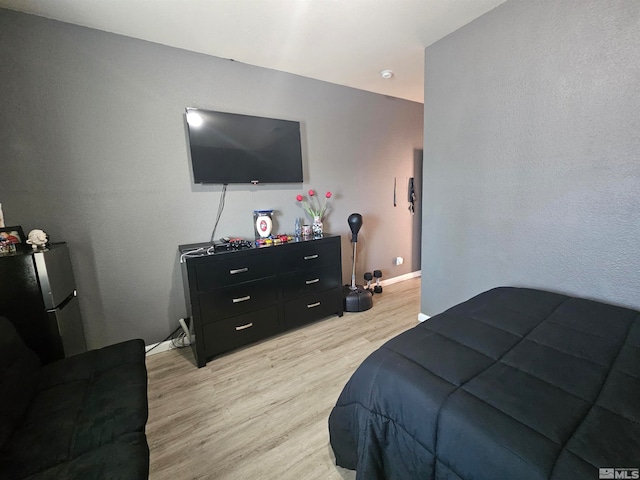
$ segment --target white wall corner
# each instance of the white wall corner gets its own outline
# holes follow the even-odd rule
[[[418,316],[418,322],[423,322],[429,319],[431,317],[423,313],[419,313]]]

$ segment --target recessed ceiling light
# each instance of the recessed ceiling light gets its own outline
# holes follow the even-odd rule
[[[394,76],[394,72],[392,70],[388,70],[388,69],[380,72],[380,76],[384,79],[389,79],[393,77]]]

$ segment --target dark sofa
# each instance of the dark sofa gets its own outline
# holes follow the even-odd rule
[[[145,432],[148,411],[147,398],[147,379],[143,340],[133,340],[91,351],[46,365],[41,367],[37,355],[26,347],[9,321],[0,316],[0,479],[148,479],[149,465],[149,453]]]

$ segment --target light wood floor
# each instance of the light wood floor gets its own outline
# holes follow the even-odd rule
[[[420,306],[420,278],[385,286],[382,295],[374,295],[374,307],[367,311],[327,319],[214,359],[201,369],[195,367],[190,349],[173,350],[148,357],[149,389],[149,418],[146,429],[150,450],[150,479],[295,480],[355,480],[355,472],[336,467],[328,436],[328,416],[347,380],[364,358],[388,339],[416,324]]]

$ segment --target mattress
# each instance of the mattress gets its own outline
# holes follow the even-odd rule
[[[600,468],[640,468],[640,312],[589,300],[532,289],[502,287],[487,291],[438,315],[388,341],[361,364],[346,385],[329,417],[330,440],[338,466],[356,470],[357,480],[396,479],[599,479]]]

